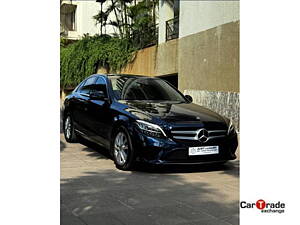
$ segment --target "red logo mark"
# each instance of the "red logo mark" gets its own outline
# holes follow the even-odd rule
[[[256,207],[261,210],[265,208],[266,206],[266,204],[264,200],[261,199],[256,202]]]

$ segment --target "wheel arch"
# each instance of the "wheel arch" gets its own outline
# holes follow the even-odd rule
[[[115,117],[114,116],[113,121],[114,121],[110,135],[110,148],[115,134],[119,127],[124,126],[132,137],[133,130],[132,121],[132,119],[131,118],[125,115],[119,115]]]
[[[62,115],[63,119],[62,117],[63,121],[64,121],[66,117],[70,112],[69,112],[68,108],[65,108],[62,113]]]
[[[117,129],[122,126],[126,127],[129,131],[130,127],[130,118],[124,115],[119,115],[113,118],[113,120],[114,122],[112,128],[110,137],[112,138]]]

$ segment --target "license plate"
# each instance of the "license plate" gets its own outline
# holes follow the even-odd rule
[[[189,154],[190,156],[199,155],[203,155],[218,154],[219,152],[219,146],[203,146],[199,147],[190,147],[189,150]]]

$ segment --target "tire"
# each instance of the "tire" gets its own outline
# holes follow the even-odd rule
[[[132,146],[132,143],[131,138],[126,128],[122,126],[121,127],[117,129],[114,133],[112,140],[111,147],[111,154],[114,161],[115,165],[118,169],[126,171],[131,170],[134,168],[135,162],[135,152]]]
[[[67,115],[64,120],[63,123],[63,128],[64,134],[66,141],[70,143],[74,143],[78,141],[78,139],[74,129],[74,125],[73,120],[70,114],[67,114]]]

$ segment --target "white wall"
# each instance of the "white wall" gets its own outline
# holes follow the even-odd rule
[[[239,20],[239,1],[215,1],[217,0],[205,1],[186,0],[184,1],[180,1],[179,36],[179,38],[189,35],[204,31],[217,26],[227,23]]]
[[[72,4],[77,6],[76,15],[76,31],[69,31],[68,33],[68,37],[72,39],[77,39],[81,38],[84,34],[89,33],[89,36],[90,35],[100,34],[100,25],[95,25],[95,21],[92,17],[97,14],[100,10],[100,3],[99,3],[94,0],[78,0],[76,1],[72,1],[72,3]],[[111,26],[107,26],[106,28],[107,34],[111,34],[114,33],[113,27]],[[71,4],[71,1],[67,0],[64,0],[63,3],[70,4]],[[103,11],[107,7],[103,4]],[[110,5],[110,2],[105,3]],[[111,19],[113,20],[113,18],[109,18],[108,21]],[[103,27],[103,33],[105,29]]]
[[[158,20],[159,28],[158,43],[160,44],[165,42],[166,40],[166,21],[173,18],[174,16],[173,8],[168,4],[164,1],[159,1],[159,18]]]
[[[100,8],[100,4],[96,2],[92,1],[80,1],[76,4],[78,4],[77,11],[77,28],[78,32],[81,36],[84,34],[89,33],[90,35],[99,34],[100,32],[100,27],[98,24],[96,27],[94,18],[92,17],[95,15],[99,12]]]

